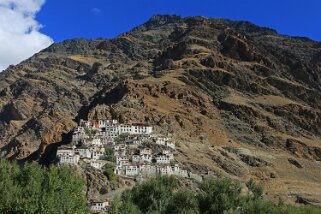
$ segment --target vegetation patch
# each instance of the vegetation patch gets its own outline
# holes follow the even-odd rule
[[[278,205],[263,199],[263,188],[252,180],[246,182],[246,186],[249,190],[247,194],[242,193],[242,184],[231,179],[223,177],[211,178],[207,179],[200,184],[197,190],[191,190],[180,184],[179,180],[173,177],[157,177],[144,182],[135,186],[132,190],[128,190],[123,193],[120,198],[115,199],[110,213],[115,214],[138,214],[142,213],[173,214],[196,214],[200,213],[211,214],[262,214],[277,214],[316,213],[321,213],[321,207],[309,205],[302,206],[284,205],[281,199]]]
[[[36,163],[28,163],[21,167],[15,163],[11,163],[5,160],[0,160],[0,193],[1,197],[0,204],[0,213],[6,214],[11,213],[20,214],[24,213],[33,214],[43,213],[50,214],[62,213],[69,214],[79,214],[88,213],[88,209],[86,199],[83,193],[84,188],[85,188],[83,180],[75,175],[68,167],[60,167],[52,166],[49,168],[44,168]]]

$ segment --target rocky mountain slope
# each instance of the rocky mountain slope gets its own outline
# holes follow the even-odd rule
[[[221,173],[242,180],[254,178],[262,182],[266,190],[266,196],[273,200],[282,195],[286,200],[309,203],[320,203],[321,196],[321,43],[304,38],[280,35],[274,30],[257,26],[247,22],[236,22],[223,19],[213,19],[202,17],[191,17],[183,18],[176,16],[156,15],[145,23],[129,32],[112,39],[98,39],[94,40],[74,39],[55,44],[16,66],[12,66],[0,74],[0,139],[1,155],[9,159],[51,161],[56,146],[70,141],[70,133],[80,119],[97,119],[114,118],[124,122],[145,122],[154,125],[158,132],[172,134],[180,143],[178,160],[191,170],[203,174],[210,172],[217,174]]]

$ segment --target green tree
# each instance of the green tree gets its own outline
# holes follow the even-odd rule
[[[221,214],[280,214],[317,214],[321,213],[321,208],[316,206],[308,206],[276,205],[271,202],[267,201],[262,198],[262,187],[253,181],[245,183],[252,192],[250,195],[241,195],[241,187],[239,183],[228,178],[221,177],[204,180],[199,187],[200,191],[198,193],[180,186],[177,178],[164,176],[165,177],[156,177],[137,185],[130,190],[125,191],[120,198],[116,199],[113,203],[111,213],[114,214],[138,214],[142,213],[155,214],[196,214],[200,213]]]
[[[154,211],[164,212],[169,202],[172,195],[172,191],[178,187],[178,180],[173,177],[163,176],[161,177],[153,178],[148,181],[136,186],[131,190],[131,194],[132,200],[139,208],[143,213]]]
[[[63,213],[84,213],[87,208],[86,200],[82,193],[84,189],[84,181],[77,177],[67,166],[63,167],[59,167],[53,166],[47,171],[43,186],[43,200],[45,201],[42,206],[46,209],[40,213],[54,213],[58,206],[63,209]]]
[[[233,209],[241,205],[242,199],[240,194],[241,188],[240,184],[228,178],[218,177],[219,178],[205,180],[200,186],[201,191],[198,196],[199,204],[201,213],[222,213],[228,210]]]
[[[11,164],[7,161],[3,160],[0,159],[0,193],[1,197],[0,204],[0,213],[16,213],[17,207],[20,200],[19,201],[19,196],[21,192],[21,190],[18,185],[17,182],[20,175],[20,169],[21,168],[17,167],[16,163]]]
[[[105,151],[105,158],[107,161],[114,162],[115,164],[116,160],[116,157],[114,153],[114,149],[112,148],[106,148]]]
[[[137,213],[147,213],[151,214],[166,213],[170,201],[175,198],[176,201],[179,201],[179,195],[173,196],[173,192],[178,186],[178,180],[173,177],[167,177],[156,177],[137,185],[130,190],[126,191],[122,194],[121,198],[113,202],[112,211],[111,213],[117,214],[128,213],[136,214]],[[185,199],[182,199],[183,202]]]
[[[132,202],[131,198],[129,199],[124,198],[126,197],[122,197],[122,199],[117,198],[115,199],[114,200],[112,205],[110,214],[140,214],[142,213],[136,205]]]
[[[42,168],[38,163],[28,163],[21,167],[14,163],[10,163],[5,160],[0,160],[0,193],[1,197],[0,204],[0,213],[9,213],[26,214],[40,213],[57,214],[55,213],[78,214],[87,213],[87,207],[86,200],[82,192],[84,189],[84,182],[79,178],[67,167],[59,167]]]
[[[109,181],[114,181],[117,177],[114,171],[114,165],[112,164],[107,163],[104,167],[104,170],[105,174],[107,177]]]
[[[114,139],[115,143],[119,144],[120,143],[124,143],[124,142],[127,136],[128,138],[129,134],[130,133],[123,133],[121,134],[117,137]]]
[[[197,198],[195,197],[195,193],[191,191],[187,190],[180,190],[176,192],[174,192],[172,197],[166,209],[166,213],[177,214],[195,214],[199,213],[198,204]]]

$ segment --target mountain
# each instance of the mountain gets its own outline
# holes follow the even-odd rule
[[[223,174],[243,181],[253,177],[264,185],[267,197],[273,200],[282,195],[286,200],[308,203],[321,203],[321,43],[306,38],[281,35],[272,29],[257,26],[249,22],[201,17],[191,17],[183,18],[172,15],[155,15],[144,24],[113,39],[71,39],[51,46],[16,66],[12,66],[0,74],[0,139],[1,155],[7,158],[21,161],[38,160],[45,163],[51,163],[58,145],[69,143],[72,131],[80,119],[100,119],[113,118],[123,122],[145,122],[153,125],[158,132],[172,135],[180,145],[178,160],[192,171],[204,175],[208,173]]]

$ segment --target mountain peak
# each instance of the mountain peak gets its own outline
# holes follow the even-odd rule
[[[183,21],[183,18],[180,16],[174,15],[170,15],[154,14],[149,20],[143,24],[139,26],[134,28],[133,31],[144,31],[167,24],[179,23]]]
[[[182,20],[182,17],[177,15],[160,14],[156,14],[152,16],[147,22],[155,22],[163,24],[172,22],[176,22]]]

